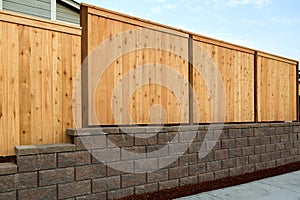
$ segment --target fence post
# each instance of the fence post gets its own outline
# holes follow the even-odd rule
[[[254,122],[258,123],[258,93],[257,95],[258,89],[257,76],[258,70],[257,72],[258,64],[258,53],[259,52],[255,51],[254,56]]]
[[[193,35],[191,34],[189,34],[188,47],[188,64],[189,88],[189,124],[193,124],[194,122],[194,118],[193,113],[194,115],[193,108],[193,97],[194,99],[193,92],[193,58]]]
[[[86,58],[87,57],[89,52],[87,51],[89,50],[88,45],[89,41],[88,40],[88,13],[88,7],[84,5],[81,4],[80,15],[80,24],[82,28],[82,32],[81,43],[82,47],[81,52],[81,62],[83,62]],[[83,67],[85,68],[81,68],[81,74],[82,82],[81,80],[82,108],[82,128],[84,128],[88,127],[88,78],[88,67]]]
[[[298,60],[296,67],[296,102],[297,106],[296,104],[297,113],[296,111],[297,116],[297,120],[298,122],[300,121],[299,116],[300,118],[299,113],[299,62]]]

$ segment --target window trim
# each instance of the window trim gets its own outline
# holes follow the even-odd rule
[[[57,17],[56,16],[57,11],[56,8],[56,0],[51,0],[51,20],[56,20]]]

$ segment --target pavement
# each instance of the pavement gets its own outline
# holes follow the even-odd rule
[[[195,195],[177,199],[178,200],[300,200],[300,171],[295,172],[260,180],[249,183],[217,190],[202,193]]]

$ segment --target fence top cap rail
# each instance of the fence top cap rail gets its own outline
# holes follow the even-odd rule
[[[81,7],[86,7],[91,9],[88,9],[88,13],[93,14],[100,14],[100,12],[106,13],[120,17],[119,19],[120,21],[124,21],[125,20],[121,18],[126,18],[135,21],[135,23],[134,24],[147,28],[146,24],[151,25],[156,27],[160,27],[166,29],[177,32],[177,34],[188,35],[194,39],[200,41],[232,49],[252,54],[255,54],[255,52],[263,53],[266,57],[267,54],[269,58],[278,59],[284,62],[287,62],[293,64],[297,64],[298,61],[280,56],[275,55],[267,53],[247,47],[240,45],[235,44],[224,41],[209,37],[189,31],[184,30],[170,26],[155,22],[140,18],[126,14],[110,10],[96,6],[84,3],[81,3]],[[144,26],[140,24],[137,23],[139,22],[144,23]],[[99,13],[94,12],[99,10]]]
[[[296,60],[295,60],[281,56],[272,54],[271,53],[267,53],[262,51],[257,51],[257,55],[259,56],[268,58],[284,62],[295,65],[297,65],[298,61]]]
[[[23,14],[19,14],[14,12],[4,10],[0,10],[0,21],[18,24],[32,27],[39,28],[56,31],[73,34],[76,35],[81,35],[81,31],[83,29],[79,26],[74,25],[62,22],[54,21],[46,19],[31,16]]]

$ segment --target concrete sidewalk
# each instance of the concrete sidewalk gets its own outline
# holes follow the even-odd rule
[[[180,200],[300,200],[300,171],[287,174],[269,178],[249,183],[227,188],[216,190],[182,198],[177,199]]]

